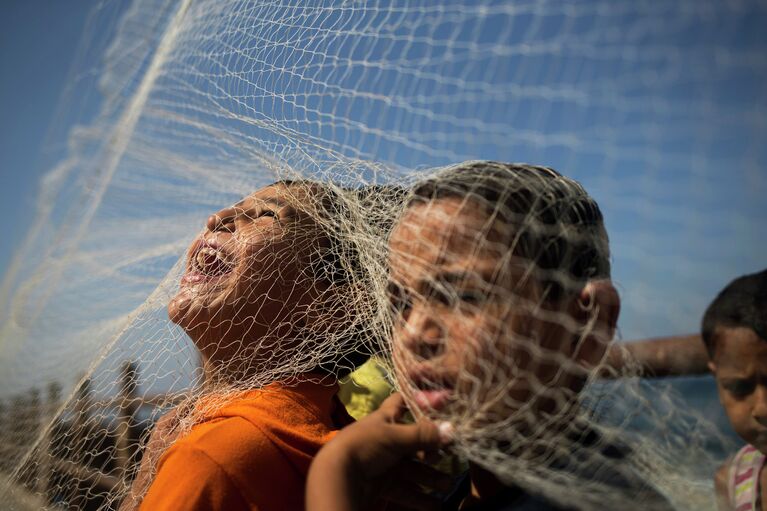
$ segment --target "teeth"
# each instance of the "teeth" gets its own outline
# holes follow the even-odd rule
[[[203,270],[210,265],[208,263],[208,258],[212,256],[217,259],[224,263],[225,265],[229,265],[228,261],[224,254],[210,247],[203,247],[199,249],[196,255],[195,261],[198,268]]]
[[[205,258],[206,259],[205,255],[201,249],[197,254],[196,257],[196,263],[198,267],[198,268],[203,269],[205,268],[206,264]]]

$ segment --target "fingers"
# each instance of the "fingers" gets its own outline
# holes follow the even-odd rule
[[[436,424],[423,418],[413,424],[401,424],[397,423],[407,409],[403,396],[399,393],[394,393],[382,403],[378,411],[389,422],[393,422],[387,428],[387,436],[390,435],[391,445],[394,451],[402,455],[410,455],[420,451],[430,452],[449,444],[452,440],[453,432],[452,426],[446,422]]]
[[[407,408],[403,396],[399,393],[394,393],[383,401],[378,410],[389,422],[398,422],[407,410]]]
[[[413,455],[418,451],[434,451],[450,443],[450,439],[445,434],[437,425],[425,419],[421,419],[416,424],[400,424],[390,425],[391,443],[391,447],[398,453],[402,455]]]

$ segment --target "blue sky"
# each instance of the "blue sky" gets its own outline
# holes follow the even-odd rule
[[[34,218],[38,180],[51,162],[43,153],[46,137],[53,121],[61,92],[66,82],[87,17],[94,3],[87,0],[47,1],[6,0],[0,7],[0,120],[0,215],[5,224],[3,235],[0,239],[0,274],[4,274],[16,247],[23,239]]]
[[[645,307],[663,309],[666,298],[674,299],[674,287],[695,286],[695,304],[674,304],[686,318],[675,322],[660,313],[656,328],[647,328],[648,315],[624,315],[624,328],[631,337],[636,331],[654,335],[680,333],[694,328],[707,300],[730,279],[742,273],[759,270],[766,247],[761,227],[767,220],[767,208],[762,207],[766,179],[750,170],[727,168],[728,161],[738,163],[749,150],[757,167],[767,159],[755,136],[754,126],[723,118],[721,127],[700,128],[700,117],[684,113],[708,100],[715,110],[739,112],[749,104],[757,114],[765,111],[762,75],[742,69],[705,75],[675,76],[663,85],[664,74],[673,74],[676,62],[655,51],[637,62],[577,60],[581,71],[567,71],[574,76],[584,75],[591,81],[571,91],[599,96],[598,79],[622,87],[620,101],[631,101],[631,87],[621,82],[610,82],[613,72],[630,72],[632,67],[657,74],[659,85],[649,84],[655,96],[669,102],[654,108],[672,107],[679,111],[652,116],[636,108],[617,114],[594,103],[574,109],[571,98],[558,109],[555,99],[520,101],[500,109],[493,99],[458,107],[485,109],[471,114],[488,122],[512,122],[524,128],[526,123],[544,135],[542,139],[512,138],[506,143],[468,129],[462,137],[432,144],[449,148],[442,157],[365,133],[351,133],[344,142],[359,155],[376,157],[409,168],[449,163],[457,158],[492,158],[548,164],[582,181],[602,205],[612,237],[616,280],[630,299],[638,288]],[[0,273],[4,273],[13,252],[31,224],[39,176],[62,155],[64,135],[71,119],[62,114],[50,140],[46,139],[92,4],[82,0],[69,2],[4,2],[0,19],[0,213],[7,227],[0,243]],[[693,25],[654,28],[653,42],[681,48],[690,70],[705,69],[714,59],[705,49],[718,46],[733,50],[765,48],[765,37],[758,28],[766,21],[763,12],[733,16],[723,30],[692,31]],[[533,86],[561,85],[555,66],[567,67],[567,48],[546,63],[524,55],[511,57],[503,63],[510,71],[530,60],[544,64],[515,77],[515,84]],[[361,100],[335,107],[362,122],[385,131],[408,117],[394,106],[381,115],[381,104]],[[536,30],[524,28],[536,16],[515,15],[512,22],[522,27],[508,42],[534,44],[552,37],[563,25],[559,16],[545,17]],[[363,83],[372,92],[384,93],[391,84],[385,72],[374,80],[358,67],[338,81],[343,84]],[[478,42],[492,44],[494,35],[503,30],[506,17],[496,16],[478,22],[469,36]],[[381,55],[396,50],[385,40],[369,39],[349,50],[353,54]],[[414,44],[406,52],[408,59],[424,59],[423,71],[428,72],[432,47]],[[464,65],[481,74],[486,62],[459,62],[452,68],[434,68],[437,72],[467,75]],[[649,156],[623,154],[628,147],[643,151],[653,148],[661,162],[648,167]],[[451,36],[451,26],[434,28],[428,35],[437,41]],[[611,14],[611,24],[632,24],[630,11]],[[571,31],[592,31],[588,17],[578,17]],[[590,129],[596,118],[600,126],[615,126],[615,133],[608,136]],[[309,94],[305,107],[318,108],[323,98]],[[292,54],[272,54],[277,65],[286,65]],[[98,98],[82,99],[71,93],[86,109],[98,103]],[[453,125],[433,123],[449,139]],[[503,69],[483,78],[506,80]],[[716,25],[717,19],[702,19],[702,30]],[[301,115],[284,109],[293,105],[281,104],[282,115]],[[692,151],[699,161],[685,160],[685,151]],[[647,303],[652,288],[657,296],[656,303]],[[647,83],[636,87],[640,101]],[[456,90],[437,83],[446,95]],[[269,109],[269,105],[254,103],[253,108]],[[327,137],[321,126],[314,135]],[[614,146],[603,150],[606,137]],[[90,32],[89,37],[105,37],[109,35]],[[699,145],[708,135],[710,146]],[[696,86],[705,78],[706,87]],[[600,44],[611,44],[608,36]]]
[[[250,17],[211,19],[210,11],[193,12],[172,59],[157,83],[125,159],[117,170],[118,181],[100,212],[128,220],[167,213],[160,198],[165,184],[174,191],[194,189],[172,182],[187,179],[204,190],[171,203],[177,210],[186,198],[192,220],[178,238],[190,237],[207,213],[249,192],[257,179],[236,167],[249,168],[257,146],[293,142],[238,118],[211,116],[211,104],[249,120],[287,119],[284,125],[331,144],[346,156],[379,160],[405,169],[440,165],[471,158],[529,162],[549,165],[580,180],[601,204],[611,237],[615,278],[625,301],[620,325],[625,339],[693,332],[707,303],[731,278],[766,266],[767,238],[765,117],[765,12],[733,11],[721,16],[714,10],[668,18],[649,25],[638,22],[634,9],[588,11],[600,2],[582,2],[576,16],[535,11],[485,17],[459,12],[467,30],[456,32],[448,17],[421,24],[430,43],[462,38],[488,47],[484,58],[466,58],[467,46],[449,48],[456,54],[442,61],[449,45],[411,43],[408,25],[390,17],[383,37],[351,39],[295,38],[310,51],[287,51],[277,22],[285,14],[277,10]],[[0,273],[32,222],[38,180],[64,153],[67,130],[101,99],[73,90],[47,144],[46,136],[90,9],[97,3],[82,1],[37,3],[4,1],[0,11],[0,210],[6,226],[0,245]],[[198,35],[207,30],[238,28],[237,37],[257,31],[254,20],[264,23],[257,35],[278,43],[271,46],[253,38],[224,41],[254,60],[244,63],[236,52],[219,51],[219,59],[195,57],[207,50]],[[142,303],[180,254],[181,249],[160,260],[131,268],[151,282],[119,304],[123,313]],[[159,150],[187,158],[186,163],[224,167],[227,190],[215,189],[216,182],[195,181],[158,157]],[[161,117],[171,111],[228,130],[238,146],[228,146],[210,135]],[[316,56],[323,53],[352,57],[355,65],[334,67]],[[215,81],[202,79],[256,61],[262,66]],[[355,28],[346,11],[324,20],[327,26]],[[546,47],[563,32],[586,46]],[[120,72],[112,73],[117,92],[129,98],[136,83],[120,84]],[[112,25],[96,25],[87,35],[90,39],[109,38]],[[361,65],[385,56],[393,58],[394,67]],[[144,145],[155,151],[149,164],[136,157]],[[317,86],[315,79],[353,93],[344,95]],[[72,358],[82,362],[83,347],[70,346]],[[510,27],[512,36],[500,46],[493,42]],[[145,188],[134,195],[129,194],[135,176]],[[434,117],[418,112],[431,108],[450,114]],[[287,96],[261,93],[278,85]],[[380,21],[379,12],[369,12],[369,27]],[[196,117],[190,103],[209,109]],[[636,3],[639,9],[675,9]],[[507,58],[498,59],[498,50],[514,50]],[[458,84],[441,77],[452,74],[462,79]],[[634,47],[620,47],[624,34]]]

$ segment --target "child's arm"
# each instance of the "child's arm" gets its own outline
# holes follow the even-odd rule
[[[413,424],[401,424],[397,422],[405,411],[404,401],[398,393],[385,400],[380,408],[363,419],[343,429],[338,435],[319,451],[312,464],[308,475],[306,505],[307,511],[322,511],[327,510],[350,511],[370,508],[370,501],[376,497],[409,507],[421,509],[438,508],[440,502],[419,490],[418,483],[435,489],[449,490],[451,481],[449,477],[427,466],[410,459],[420,451],[435,451],[449,442],[447,428],[440,428],[426,420]]]
[[[708,373],[708,356],[700,335],[684,335],[677,336],[616,343],[611,346],[606,361],[606,369],[600,376],[609,378],[621,375],[621,371],[629,364],[639,364],[645,377],[659,377],[697,375]]]

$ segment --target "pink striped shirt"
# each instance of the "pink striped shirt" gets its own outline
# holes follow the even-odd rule
[[[734,457],[730,463],[728,470],[728,495],[731,507],[736,511],[756,511],[760,493],[759,482],[760,473],[765,461],[765,456],[754,447],[746,444]]]

